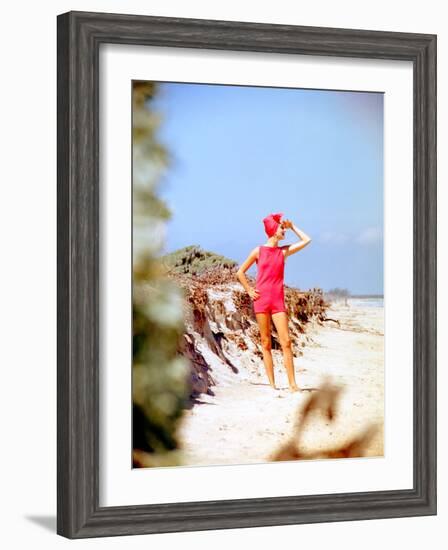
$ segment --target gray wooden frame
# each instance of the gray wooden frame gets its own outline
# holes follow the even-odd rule
[[[436,514],[436,35],[325,28],[242,22],[81,12],[70,12],[57,16],[58,119],[57,124],[58,153],[57,184],[58,321],[57,344],[57,532],[65,537],[74,538],[246,527],[428,515]],[[414,425],[414,481],[412,489],[354,493],[105,507],[99,507],[99,330],[99,107],[98,92],[99,70],[99,45],[110,43],[353,57],[412,61],[414,80],[414,271],[413,365],[414,387],[413,403]]]

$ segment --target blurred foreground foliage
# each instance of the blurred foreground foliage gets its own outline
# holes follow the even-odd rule
[[[342,403],[341,395],[344,390],[343,386],[334,383],[328,375],[317,390],[310,393],[297,410],[297,416],[293,431],[288,440],[272,454],[269,460],[274,461],[284,461],[318,459],[339,458],[353,458],[369,456],[378,443],[374,441],[380,431],[380,425],[376,422],[371,422],[356,432],[346,435],[343,441],[334,442],[333,433]],[[316,422],[320,423],[320,430],[328,432],[327,437],[328,443],[311,448],[307,448],[305,435],[308,430],[312,429],[316,430]]]
[[[183,291],[163,275],[157,256],[164,243],[165,221],[171,217],[171,211],[157,195],[157,187],[164,172],[171,162],[168,152],[157,140],[156,132],[162,119],[151,104],[158,92],[158,86],[155,82],[133,81],[133,321],[133,467],[178,465],[182,462],[176,432],[177,426],[189,394],[188,380],[189,366],[187,359],[177,354],[178,344],[184,330],[182,302]]]

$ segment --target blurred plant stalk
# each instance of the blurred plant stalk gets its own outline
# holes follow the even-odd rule
[[[328,376],[316,391],[311,393],[297,411],[297,417],[293,434],[287,442],[271,455],[271,461],[285,461],[315,459],[342,458],[355,458],[368,456],[371,444],[379,429],[378,423],[372,422],[356,433],[349,433],[343,442],[335,442],[329,439],[327,446],[310,450],[304,450],[302,443],[306,431],[316,425],[312,422],[316,415],[325,423],[333,425],[336,421],[341,403],[341,395],[344,389],[332,381]]]
[[[133,81],[133,171],[132,175],[133,195],[133,367],[132,371],[133,407],[133,467],[142,467],[178,465],[182,463],[182,453],[179,447],[176,431],[189,391],[188,385],[189,365],[188,360],[177,353],[178,343],[183,334],[184,327],[182,307],[184,292],[164,275],[157,257],[164,245],[166,221],[172,216],[169,208],[157,195],[161,177],[170,164],[170,157],[165,147],[158,142],[156,134],[162,118],[153,108],[152,102],[159,90],[155,82]]]

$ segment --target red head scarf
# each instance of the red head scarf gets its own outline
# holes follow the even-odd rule
[[[268,237],[272,237],[276,232],[279,225],[280,224],[283,213],[277,213],[275,214],[271,214],[264,218],[263,221],[265,229],[265,231],[268,236]]]

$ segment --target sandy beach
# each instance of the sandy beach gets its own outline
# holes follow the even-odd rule
[[[348,305],[342,303],[334,304],[327,312],[327,317],[340,322],[328,321],[321,325],[314,323],[308,327],[301,355],[297,354],[294,360],[296,379],[301,392],[289,393],[281,350],[273,350],[276,384],[280,389],[276,391],[268,385],[262,361],[257,358],[249,360],[241,351],[241,367],[238,374],[220,376],[216,372],[217,385],[213,387],[214,396],[203,394],[193,408],[185,411],[178,433],[181,442],[185,465],[208,465],[271,462],[273,454],[289,441],[294,441],[296,425],[300,417],[300,413],[312,393],[318,393],[323,381],[328,377],[341,389],[336,415],[331,422],[321,414],[313,414],[300,438],[301,450],[312,452],[330,447],[342,446],[366,428],[374,425],[376,429],[363,456],[383,456],[384,388],[384,311],[382,306],[373,307],[363,300],[349,300]]]

